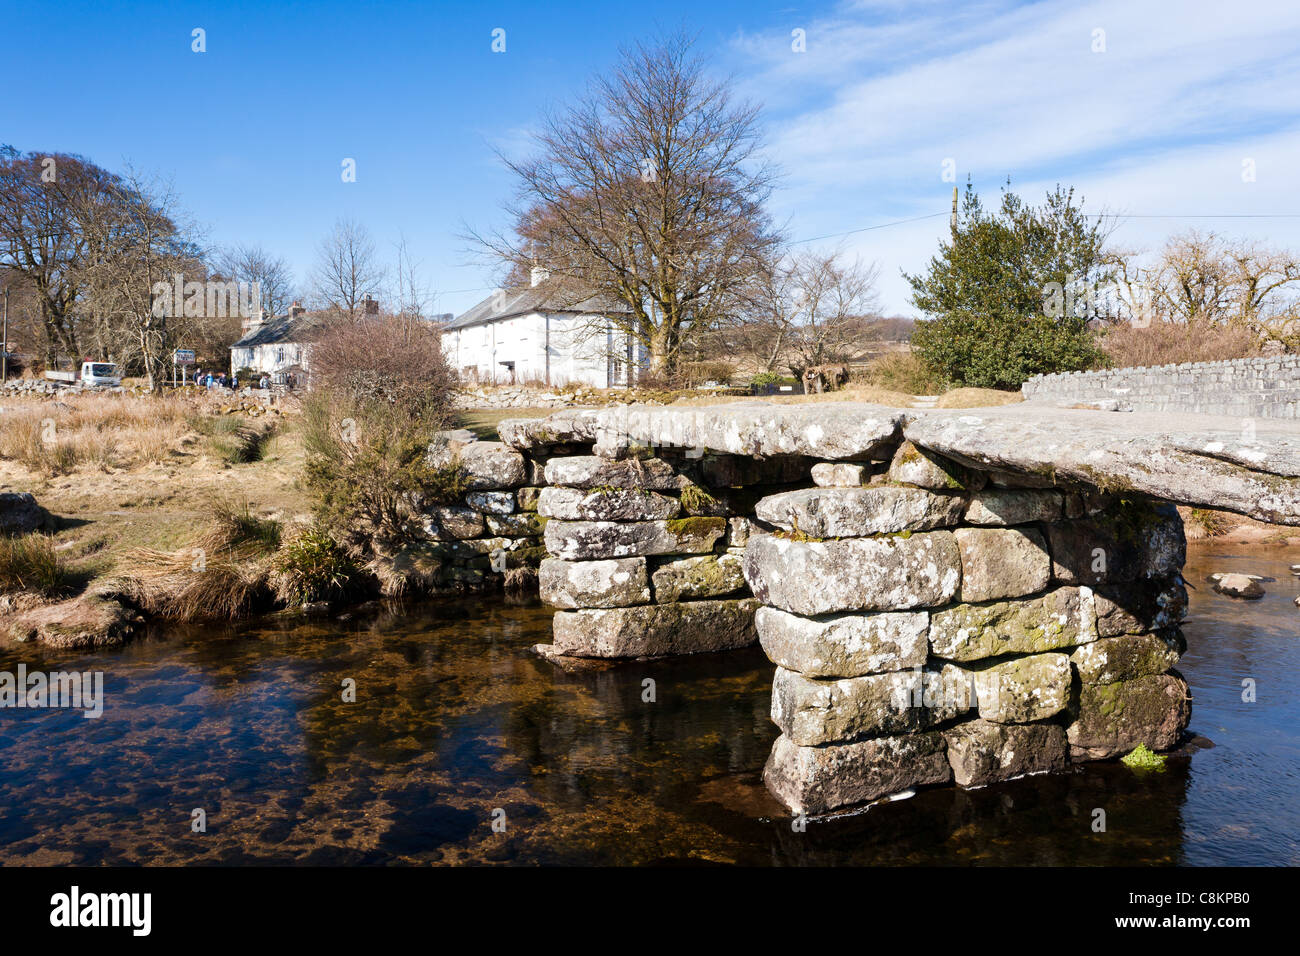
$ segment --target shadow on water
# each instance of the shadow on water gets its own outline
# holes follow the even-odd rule
[[[21,648],[0,653],[0,668],[103,670],[106,704],[100,720],[56,710],[0,710],[0,860],[9,863],[301,863],[356,864],[488,862],[632,864],[1294,864],[1299,862],[1300,654],[1290,554],[1256,549],[1251,553],[1197,551],[1186,570],[1195,590],[1182,670],[1196,696],[1192,730],[1204,738],[1171,758],[1166,772],[1140,774],[1112,762],[975,790],[933,789],[861,812],[811,822],[799,833],[761,784],[761,770],[775,732],[767,717],[771,668],[758,650],[647,662],[570,675],[535,657],[527,648],[549,638],[550,612],[537,605],[482,601],[444,602],[335,620],[260,622],[236,628],[174,628],[112,653],[73,655]],[[1277,577],[1264,600],[1245,604],[1215,595],[1201,581],[1215,570],[1237,570]],[[1258,701],[1242,702],[1242,679],[1256,679]],[[207,832],[191,832],[191,812],[206,812]],[[1106,832],[1092,829],[1098,808],[1106,812]],[[355,702],[343,699],[347,681],[355,681]]]

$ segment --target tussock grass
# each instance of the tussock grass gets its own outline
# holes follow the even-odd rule
[[[209,445],[218,457],[230,464],[245,464],[261,460],[264,455],[273,431],[273,426],[258,425],[235,416],[217,416],[194,419],[194,426],[206,436]]]
[[[20,537],[0,537],[0,591],[29,591],[48,597],[58,596],[71,589],[74,576],[67,564],[56,549],[53,538],[45,535],[33,534]]]
[[[275,557],[272,563],[272,584],[278,597],[290,606],[337,599],[344,596],[353,584],[359,572],[356,565],[326,532],[317,529],[312,529],[303,532],[287,544]]]
[[[280,544],[281,531],[279,523],[251,515],[250,507],[217,500],[211,505],[205,525],[189,547],[172,552],[136,548],[123,554],[121,564],[129,568],[123,586],[129,597],[143,609],[162,618],[179,621],[240,618],[268,600],[270,595],[271,558]]]
[[[1222,537],[1232,530],[1233,522],[1228,516],[1221,512],[1208,509],[1192,508],[1190,512],[1190,517],[1203,531],[1206,537]]]

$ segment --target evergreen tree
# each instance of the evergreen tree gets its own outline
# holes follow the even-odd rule
[[[1091,368],[1105,360],[1088,325],[1097,298],[1088,291],[1106,287],[1114,278],[1104,246],[1107,234],[1100,222],[1084,215],[1072,191],[1057,186],[1041,206],[1028,205],[1006,185],[997,213],[986,212],[969,181],[949,242],[943,242],[923,275],[904,275],[913,288],[912,303],[931,318],[918,324],[912,338],[913,350],[934,373],[953,385],[1015,389],[1034,374]]]

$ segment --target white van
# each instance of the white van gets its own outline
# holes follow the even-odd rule
[[[115,364],[100,362],[84,362],[81,367],[79,382],[83,388],[100,387],[113,387],[120,386],[121,382],[120,370]]]

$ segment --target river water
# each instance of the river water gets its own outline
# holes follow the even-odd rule
[[[761,768],[776,732],[767,717],[771,668],[758,649],[565,673],[528,651],[549,634],[549,610],[496,598],[354,612],[345,619],[262,621],[235,628],[168,629],[118,651],[83,655],[13,647],[0,652],[0,669],[103,671],[105,708],[99,720],[59,710],[0,710],[0,863],[331,864],[515,863],[532,864],[1300,864],[1300,610],[1291,604],[1300,584],[1287,570],[1296,552],[1241,546],[1194,551],[1185,573],[1194,591],[1182,670],[1194,693],[1193,740],[1159,773],[1139,773],[1113,762],[966,791],[945,787],[795,829],[761,784]],[[1238,602],[1212,593],[1203,578],[1218,569],[1276,577],[1261,601]],[[1106,832],[1092,831],[1096,808],[1106,810]],[[1243,702],[1243,680],[1254,680],[1256,701]],[[194,832],[194,810],[203,810],[206,832]],[[345,682],[355,682],[355,701],[345,700]]]

